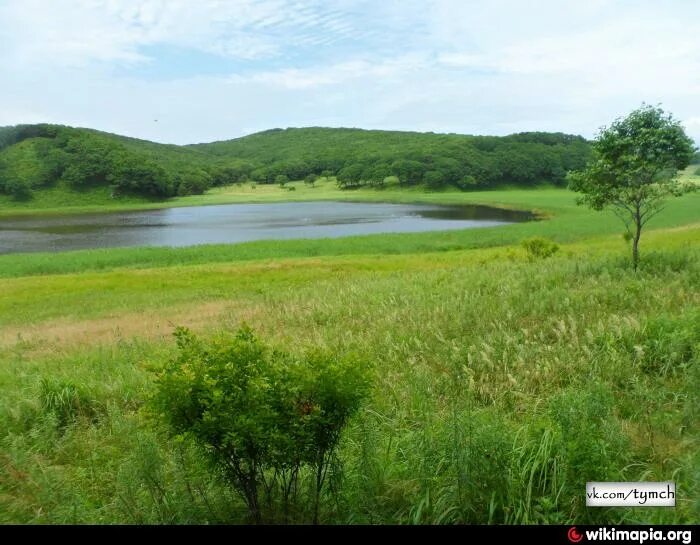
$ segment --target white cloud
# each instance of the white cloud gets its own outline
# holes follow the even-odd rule
[[[592,136],[598,127],[644,102],[659,103],[685,121],[687,131],[700,141],[700,3],[678,0],[672,2],[591,0],[581,3],[546,0],[534,3],[500,0],[492,3],[449,0],[388,2],[299,0],[55,0],[8,0],[0,5],[0,69],[5,78],[0,87],[0,124],[45,121],[83,125],[161,141],[188,142],[226,138],[276,126],[326,125],[501,134],[523,130],[559,130]],[[148,78],[149,71],[163,65],[157,54],[158,45],[216,55],[242,67],[208,77],[184,64],[169,77]]]
[[[274,71],[257,73],[248,77],[234,76],[231,81],[236,82],[250,82],[263,83],[290,89],[307,89],[326,86],[336,86],[354,80],[363,80],[369,78],[390,78],[398,76],[405,77],[411,72],[415,73],[427,66],[425,57],[421,55],[409,54],[392,59],[388,59],[378,62],[372,62],[365,60],[354,60],[322,67],[316,67],[304,69],[285,69]]]

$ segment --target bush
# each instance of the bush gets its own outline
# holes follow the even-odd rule
[[[29,200],[32,196],[32,191],[29,185],[19,180],[11,179],[13,180],[7,180],[4,184],[4,192],[12,196],[14,200],[21,201]]]
[[[544,259],[552,256],[559,250],[559,246],[554,242],[548,239],[541,237],[533,237],[520,242],[527,252],[530,259]]]
[[[697,168],[694,172],[694,173],[696,176],[700,176],[700,168]]]
[[[456,183],[457,187],[463,190],[467,190],[472,189],[478,186],[479,184],[478,180],[472,175],[468,175],[459,180]]]
[[[318,521],[319,502],[328,471],[334,461],[341,434],[349,419],[357,410],[367,390],[368,382],[362,366],[353,358],[341,359],[331,354],[315,352],[299,357],[275,350],[261,342],[246,325],[234,335],[220,335],[208,343],[199,339],[186,329],[180,328],[175,332],[180,355],[169,364],[159,378],[155,406],[177,435],[190,438],[203,449],[220,475],[244,499],[252,520],[275,519],[274,506],[280,507],[286,519],[291,508],[312,513],[313,521]],[[306,495],[303,489],[304,478],[309,484]]]

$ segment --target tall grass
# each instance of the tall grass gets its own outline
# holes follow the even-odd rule
[[[272,271],[242,291],[232,282],[211,295],[216,298],[234,297],[237,305],[223,322],[215,318],[199,326],[203,334],[238,324],[243,318],[274,344],[291,351],[317,346],[342,353],[351,350],[374,363],[373,394],[342,438],[339,455],[345,463],[322,499],[322,523],[669,523],[698,521],[698,428],[700,261],[696,229],[650,237],[648,257],[636,274],[620,258],[625,248],[597,255],[586,245],[567,247],[546,260],[527,260],[521,251],[446,255],[442,260],[416,255],[386,266],[360,260],[343,262],[311,261]],[[29,322],[10,318],[22,305],[5,303],[0,319],[20,329],[30,323],[34,335],[5,341],[0,350],[0,522],[220,523],[245,521],[245,506],[208,471],[200,453],[186,442],[172,441],[144,407],[153,390],[153,376],[174,353],[169,337],[112,336],[89,344],[41,335],[42,319],[74,320],[86,316],[75,308],[92,303],[85,285],[113,289],[100,308],[114,316],[141,308],[128,292],[155,290],[150,297],[162,300],[157,312],[168,319],[173,285],[150,284],[142,271],[121,271],[117,279],[131,287],[120,292],[112,274],[65,279],[78,290],[70,295],[61,283],[42,283],[44,306],[52,310]],[[584,496],[586,480],[646,480],[675,480],[680,494],[676,509],[586,509]],[[170,281],[211,287],[221,278],[206,268],[172,269],[188,276]]]

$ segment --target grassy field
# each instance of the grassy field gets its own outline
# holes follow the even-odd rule
[[[321,520],[327,523],[684,523],[700,521],[699,413],[700,409],[700,195],[689,195],[671,202],[642,238],[643,265],[633,273],[616,218],[577,207],[572,194],[560,189],[427,193],[417,191],[339,192],[327,184],[314,189],[301,186],[293,192],[274,187],[236,188],[176,201],[191,204],[316,198],[448,203],[472,202],[538,210],[546,220],[491,229],[306,241],[264,242],[176,249],[125,249],[0,257],[0,522],[127,523],[244,522],[243,504],[212,477],[191,445],[171,440],[147,408],[156,374],[175,351],[171,334],[175,325],[186,325],[206,336],[246,321],[265,339],[292,352],[319,345],[340,353],[355,352],[373,363],[373,392],[343,437],[340,455],[345,467],[337,488],[324,499]],[[586,509],[584,491],[586,481],[676,480],[679,493],[676,509]],[[561,250],[550,259],[530,259],[518,242],[535,234],[559,241]]]

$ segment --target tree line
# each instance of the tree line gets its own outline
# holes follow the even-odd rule
[[[318,177],[335,177],[340,188],[349,189],[365,186],[380,187],[390,183],[406,186],[423,185],[435,190],[450,186],[465,190],[510,184],[531,185],[543,182],[563,184],[568,171],[583,168],[590,155],[590,144],[582,137],[557,133],[530,132],[501,137],[323,128],[275,129],[233,140],[187,146],[165,145],[84,129],[42,124],[0,128],[0,192],[29,199],[33,191],[61,182],[77,191],[98,185],[109,185],[115,195],[135,194],[156,198],[202,193],[210,187],[248,182],[267,184],[298,180],[314,181]]]

